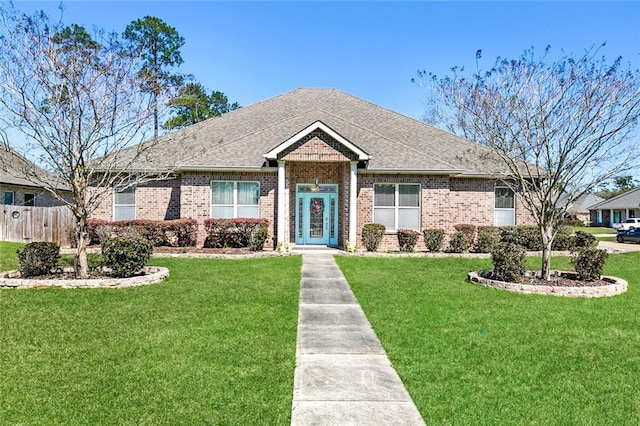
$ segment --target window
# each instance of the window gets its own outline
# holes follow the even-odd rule
[[[515,195],[512,189],[505,187],[495,187],[495,198],[494,221],[494,226],[510,226],[515,225]]]
[[[123,220],[131,220],[135,219],[136,208],[135,197],[135,187],[130,187],[120,191],[116,191],[114,195],[114,221]]]
[[[4,204],[9,205],[13,205],[14,201],[14,192],[12,191],[5,191],[4,194]]]
[[[374,202],[373,221],[384,225],[386,230],[393,231],[400,229],[409,229],[420,230],[420,184],[374,184]]]
[[[24,196],[24,206],[35,206],[35,194],[31,193],[25,193]]]
[[[259,182],[216,181],[211,181],[211,218],[259,218],[259,197],[260,189]]]

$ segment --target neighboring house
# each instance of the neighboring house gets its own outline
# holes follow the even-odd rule
[[[596,204],[589,207],[592,222],[599,223],[610,227],[623,222],[629,218],[636,218],[640,217],[640,187],[631,190],[609,199]]]
[[[29,175],[37,175],[41,180],[51,183],[55,187],[67,192],[69,190],[65,185],[56,183],[57,178],[52,174],[45,171],[15,152],[0,144],[0,197],[1,195],[0,204],[9,205],[25,206],[46,207],[59,206],[63,204],[41,186],[29,179]]]
[[[532,223],[530,215],[513,192],[499,180],[509,173],[503,161],[488,148],[334,89],[298,89],[162,136],[133,168],[141,170],[163,172],[175,168],[174,178],[129,188],[106,200],[95,213],[93,217],[110,220],[195,218],[200,224],[199,243],[204,240],[202,222],[208,218],[262,217],[269,220],[274,243],[343,246],[356,243],[361,247],[360,234],[364,224],[375,222],[387,226],[383,247],[397,247],[396,229],[442,228],[451,233],[455,224],[508,225]],[[129,162],[126,150],[119,154],[123,164]]]
[[[580,196],[567,207],[566,213],[569,218],[580,220],[584,222],[588,222],[591,221],[590,211],[589,208],[593,205],[597,204],[605,200],[605,199],[594,194],[587,193]],[[567,200],[568,196],[564,195],[559,198],[558,204],[563,207],[567,204]]]

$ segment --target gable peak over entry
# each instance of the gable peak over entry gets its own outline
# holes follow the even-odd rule
[[[312,161],[367,161],[372,157],[323,122],[318,120],[298,132],[268,152],[263,155],[268,160],[279,160],[288,159]],[[327,145],[333,148],[328,150],[316,149],[304,149],[304,146],[309,145]]]

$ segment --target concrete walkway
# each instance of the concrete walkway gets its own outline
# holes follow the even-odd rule
[[[316,253],[304,253],[303,259],[292,414],[292,426],[313,425],[424,425],[422,418],[385,353],[341,271],[330,254]]]

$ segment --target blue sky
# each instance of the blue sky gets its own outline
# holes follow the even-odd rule
[[[122,32],[129,22],[147,15],[156,16],[175,27],[187,41],[181,52],[185,63],[177,71],[193,75],[208,88],[225,92],[231,100],[245,106],[299,87],[327,87],[336,88],[417,119],[422,117],[424,91],[410,81],[420,68],[443,75],[455,64],[475,68],[475,51],[483,49],[481,66],[489,67],[497,56],[514,57],[530,46],[542,51],[549,44],[557,54],[561,49],[580,54],[584,49],[607,42],[602,53],[612,60],[618,56],[640,68],[640,2],[398,2],[302,2],[140,1],[71,1],[64,3],[63,21]],[[17,1],[15,6],[25,13],[41,9],[53,17],[59,16],[58,2]]]

